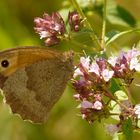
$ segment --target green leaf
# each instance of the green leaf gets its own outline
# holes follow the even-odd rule
[[[111,85],[109,90],[113,93],[114,93],[119,90],[120,90],[120,86],[119,85],[115,79],[111,79]]]
[[[107,42],[114,36],[119,33],[121,32],[116,30],[112,30],[106,34],[106,37],[105,41]]]
[[[134,30],[129,30],[118,33],[113,36],[113,37],[106,41],[106,46],[110,45],[112,43],[119,38],[120,38],[124,35],[125,35],[135,32],[140,33],[140,29],[132,29]]]
[[[137,125],[139,129],[140,127],[140,120],[138,120]],[[140,131],[138,131],[139,132],[140,134]]]
[[[117,133],[113,136],[112,140],[125,140],[125,138],[122,132],[118,133]]]
[[[121,101],[128,100],[128,97],[124,91],[120,90],[118,91],[117,91],[114,93],[117,98]]]
[[[118,5],[117,5],[116,1],[111,1],[111,0],[106,3],[108,3],[107,6],[107,20],[112,24],[119,25],[123,27],[127,27],[129,28],[130,26],[134,26],[136,21],[135,20],[129,11],[130,10],[126,10],[122,7]],[[130,22],[131,19],[131,24]]]
[[[116,7],[118,12],[118,16],[120,17],[127,23],[131,26],[135,26],[136,24],[135,18],[131,15],[129,11],[128,11],[122,7],[120,6],[118,6]]]
[[[130,118],[128,118],[128,119],[124,121],[122,128],[122,130],[125,136],[126,140],[132,140],[133,134],[132,122]]]
[[[115,113],[120,114],[121,113],[120,108],[120,107],[115,101],[111,101],[110,104],[109,103],[111,110],[110,108],[110,113],[114,114]],[[113,115],[110,117],[116,120],[120,121],[120,119],[118,115]]]
[[[132,13],[130,14],[134,16],[133,17],[137,20],[139,20],[140,19],[140,15],[138,11],[139,11],[140,7],[139,2],[139,0],[133,0],[133,2],[130,1],[132,0],[117,0],[117,2],[116,0],[117,4],[121,6],[128,11],[130,12],[128,13]]]

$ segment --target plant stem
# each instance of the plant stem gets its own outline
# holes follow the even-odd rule
[[[70,0],[70,1],[75,8],[75,10],[76,8],[79,14],[80,14],[85,23],[86,27],[90,29],[90,30],[94,32],[94,29],[93,31],[92,27],[88,21],[87,18],[80,7],[76,0]],[[96,46],[98,50],[102,50],[102,48],[99,41],[98,36],[97,38],[96,34],[91,34],[93,35],[90,35],[92,39],[95,43]]]
[[[107,0],[104,0],[104,4],[103,13],[103,20],[102,31],[101,44],[102,49],[105,50],[105,40],[106,26],[106,12],[107,4]]]
[[[131,104],[132,106],[134,101],[133,99],[130,91],[130,87],[129,86],[125,89],[127,90],[128,99]]]
[[[121,114],[117,113],[110,113],[110,115],[115,115],[119,116]]]
[[[129,112],[130,111],[129,108],[117,100],[115,96],[114,96],[108,91],[107,91],[103,94],[108,97],[112,100],[114,101],[122,107],[124,108]]]
[[[118,85],[121,90],[122,90],[127,94],[129,102],[132,104],[136,103],[135,102],[134,99],[133,99],[131,94],[130,91],[130,87],[126,85],[122,85],[123,81],[119,80],[121,79],[116,79],[115,81],[117,85]]]
[[[129,108],[117,100],[113,100],[122,107],[129,112],[130,112]]]

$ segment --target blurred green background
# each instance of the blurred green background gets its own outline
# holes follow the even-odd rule
[[[59,102],[54,107],[46,124],[40,125],[33,124],[29,122],[24,121],[19,117],[10,113],[8,106],[3,103],[3,98],[1,95],[0,106],[0,140],[111,140],[112,138],[106,134],[104,129],[105,121],[103,121],[100,123],[96,122],[92,125],[89,125],[86,121],[81,119],[78,115],[78,111],[76,108],[78,104],[75,101],[72,96],[74,91],[69,87],[68,87]],[[12,48],[18,46],[43,45],[43,41],[40,40],[38,35],[33,30],[34,25],[33,21],[35,17],[40,16],[45,12],[51,13],[51,12],[59,10],[62,15],[66,19],[68,11],[74,8],[71,3],[67,0],[27,0],[0,0],[0,49]],[[108,0],[107,7],[107,27],[108,37],[112,33],[116,32],[120,32],[128,30],[139,29],[140,27],[140,16],[139,12],[140,8],[140,4],[139,0]],[[103,5],[102,0],[77,0],[80,4],[82,8],[89,20],[95,32],[99,38],[101,37],[102,23],[102,9]],[[131,32],[121,36],[109,44],[107,50],[112,51],[117,48],[127,47],[131,47],[135,44],[138,45],[140,40],[140,32]],[[132,87],[132,90],[135,91],[135,98],[137,102],[139,102],[140,96],[136,94],[139,90],[139,88]],[[135,133],[134,140],[140,140],[140,134]],[[85,40],[83,41],[87,43],[89,41]],[[64,47],[68,47],[65,44]],[[136,80],[139,82],[139,79]]]

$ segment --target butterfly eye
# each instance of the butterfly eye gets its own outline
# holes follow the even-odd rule
[[[2,60],[1,65],[2,67],[7,68],[9,65],[9,61],[7,60]]]

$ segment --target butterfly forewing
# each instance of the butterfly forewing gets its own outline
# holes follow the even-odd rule
[[[10,106],[12,110],[13,113],[17,113],[21,115],[22,118],[26,120],[30,120],[37,123],[45,122],[47,118],[49,113],[53,106],[58,100],[61,96],[64,91],[65,88],[68,81],[71,77],[73,73],[73,70],[72,57],[71,53],[64,54],[56,53],[53,55],[54,52],[51,52],[49,57],[45,56],[45,51],[47,56],[50,50],[49,51],[45,50],[44,53],[42,52],[44,56],[45,57],[40,56],[40,54],[36,55],[36,53],[30,53],[30,58],[38,57],[42,57],[34,60],[36,61],[31,60],[28,64],[28,59],[21,64],[23,65],[17,65],[16,63],[16,67],[10,75],[6,74],[8,73],[7,71],[5,76],[4,70],[2,73],[0,77],[0,78],[4,79],[5,78],[2,88],[3,89],[6,101]],[[28,56],[25,51],[22,55],[21,57],[21,52],[19,52],[19,56],[17,61],[21,63],[21,59]],[[34,49],[36,48],[31,48]]]

